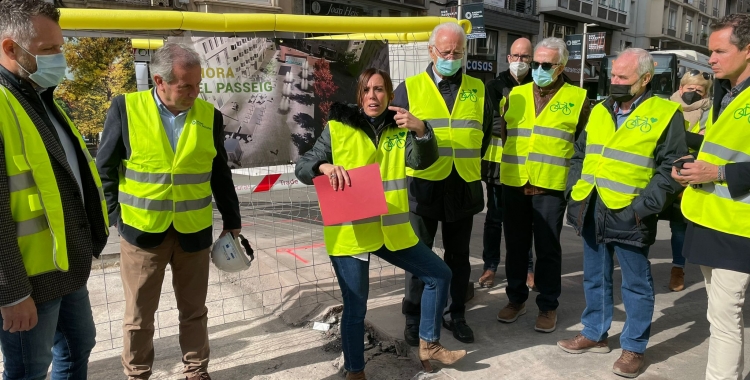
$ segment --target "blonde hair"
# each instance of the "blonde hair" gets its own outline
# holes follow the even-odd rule
[[[704,87],[706,95],[710,92],[712,85],[712,79],[705,79],[701,73],[695,75],[691,75],[690,72],[686,72],[683,76],[680,81],[680,85],[681,87],[689,85],[696,85]]]

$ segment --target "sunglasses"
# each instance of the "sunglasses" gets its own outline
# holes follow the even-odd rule
[[[689,71],[689,75],[692,76],[696,76],[702,74],[702,75],[705,80],[709,80],[711,75],[705,72],[702,72],[696,69],[694,69]]]
[[[560,65],[559,63],[555,64],[555,63],[544,62],[540,62],[532,61],[531,64],[532,69],[536,70],[537,69],[541,66],[542,69],[546,71],[552,69],[550,68],[556,67]]]

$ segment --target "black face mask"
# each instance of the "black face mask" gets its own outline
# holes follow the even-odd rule
[[[616,102],[620,103],[630,101],[635,96],[631,92],[632,85],[618,84],[611,84],[610,89],[610,95]]]
[[[683,93],[681,97],[684,102],[686,105],[690,105],[702,99],[702,96],[696,92],[694,91],[690,91],[692,92],[687,92]]]

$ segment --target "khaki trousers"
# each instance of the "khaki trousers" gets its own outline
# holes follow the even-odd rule
[[[171,266],[174,291],[179,317],[179,342],[183,356],[184,370],[185,375],[206,372],[210,353],[207,329],[207,310],[205,303],[207,294],[209,270],[209,248],[198,252],[185,252],[181,247],[175,230],[170,228],[162,244],[152,249],[143,249],[130,244],[121,238],[121,251],[120,270],[125,296],[125,312],[123,320],[123,349],[121,358],[125,374],[131,379],[148,379],[151,374],[154,357],[153,337],[155,329],[154,323],[155,313],[158,308],[163,280],[167,263]]]
[[[706,380],[737,380],[741,379],[744,363],[744,321],[742,309],[745,301],[745,295],[750,279],[750,274],[728,270],[701,266],[705,281],[708,297],[708,306],[707,317],[710,324],[710,334],[708,358],[706,373]]]

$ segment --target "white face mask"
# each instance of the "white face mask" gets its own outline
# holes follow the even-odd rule
[[[67,66],[66,60],[63,54],[61,53],[49,55],[33,55],[19,44],[19,46],[26,52],[36,58],[37,69],[34,73],[30,73],[27,69],[23,67],[19,64],[19,67],[29,75],[29,79],[33,81],[39,86],[45,88],[53,87],[59,85],[65,77]]]
[[[512,62],[509,66],[510,72],[516,77],[522,76],[526,74],[527,74],[528,70],[529,70],[529,66],[527,63],[523,62]]]

